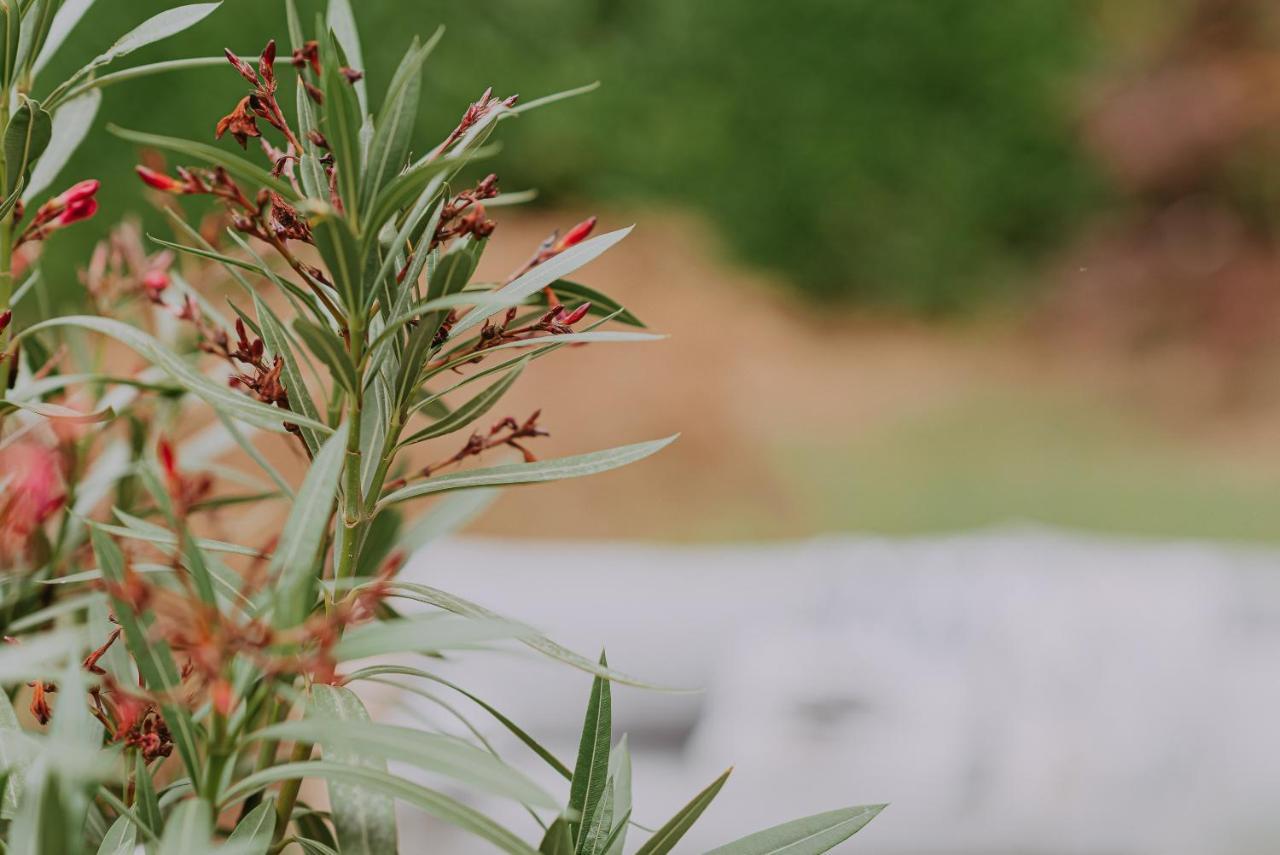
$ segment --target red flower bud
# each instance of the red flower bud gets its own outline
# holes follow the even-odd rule
[[[58,222],[60,226],[65,226],[94,217],[98,209],[98,201],[90,196],[74,199],[69,202],[59,217]]]
[[[233,52],[224,48],[224,54],[228,60],[246,80],[246,81],[255,86],[259,84],[258,75],[249,64],[245,62]]]
[[[12,318],[12,310],[6,310],[0,313],[0,333],[3,333],[8,327]]]
[[[571,228],[555,245],[554,251],[559,252],[576,245],[588,237],[593,230],[597,222],[597,218],[593,216]]]
[[[33,690],[30,705],[30,711],[33,717],[42,725],[47,725],[51,719],[52,711],[46,699],[46,686],[42,681],[38,680],[32,684]]]
[[[157,454],[166,478],[172,482],[178,479],[177,467],[175,454],[171,444],[167,439],[161,438],[158,443],[157,448]]]
[[[166,174],[138,164],[135,168],[141,180],[149,186],[157,190],[174,193],[181,193],[183,185],[180,181]]]
[[[560,323],[570,326],[579,321],[587,314],[592,305],[590,302],[585,302],[566,315],[558,319]]]

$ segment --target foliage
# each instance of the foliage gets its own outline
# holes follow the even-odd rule
[[[333,0],[309,32],[289,0],[290,58],[269,42],[255,63],[231,53],[116,71],[117,59],[203,20],[217,2],[162,11],[53,88],[37,83],[43,58],[90,4],[84,0],[2,2],[9,40],[3,68],[13,109],[3,114],[3,187],[11,188],[0,230],[0,307],[4,314],[0,447],[7,504],[0,522],[5,647],[0,648],[0,823],[7,852],[154,853],[396,852],[395,801],[404,802],[512,854],[616,855],[633,835],[629,752],[612,730],[611,683],[636,681],[476,604],[397,576],[406,555],[476,510],[477,490],[595,474],[648,457],[671,438],[548,460],[536,458],[540,413],[471,431],[532,362],[563,347],[653,340],[626,308],[567,278],[626,236],[627,228],[593,237],[594,218],[547,239],[505,282],[475,282],[475,269],[495,227],[486,210],[518,199],[500,192],[496,176],[462,178],[494,150],[489,141],[501,123],[559,96],[523,103],[484,91],[440,143],[421,152],[413,143],[421,76],[436,39],[411,44],[378,104],[361,72],[361,46],[347,0]],[[99,88],[144,74],[230,63],[243,88],[209,143],[114,127],[115,135],[149,150],[137,172],[174,232],[146,246],[136,225],[123,224],[95,251],[82,279],[95,314],[39,316],[38,248],[46,237],[95,213],[97,181],[80,182],[28,212],[21,195],[38,195],[93,123]],[[481,644],[514,643],[594,675],[578,757],[570,768],[498,710],[432,671],[434,658]],[[483,741],[374,722],[353,687],[390,675],[443,686],[477,705],[568,781],[567,798],[558,798],[509,765]],[[823,853],[856,832],[881,809],[875,805],[823,813],[757,833],[715,850],[722,853]],[[442,776],[466,790],[503,796],[528,807],[533,835],[509,829],[445,792],[387,771],[391,759]],[[288,508],[278,538],[260,546],[209,537],[208,514],[232,504],[264,512],[273,502]],[[639,846],[645,855],[670,852],[725,784],[726,772]],[[457,452],[426,466],[410,465],[407,448],[468,431]],[[297,486],[262,447],[283,443],[306,463]],[[325,781],[332,807],[318,812],[297,801],[301,782]],[[218,468],[216,450],[238,445],[258,475]],[[421,521],[406,528],[401,510],[419,498],[447,493]],[[199,227],[188,224],[174,203],[186,196],[212,210]],[[476,457],[514,451],[517,462],[463,468]],[[405,602],[431,607],[426,615],[401,616]],[[165,169],[160,150],[184,165]]]
[[[600,79],[605,96],[565,105],[558,121],[510,123],[508,148],[494,162],[513,189],[538,187],[543,202],[607,198],[689,204],[710,215],[729,250],[746,261],[776,270],[809,295],[931,311],[971,307],[1000,292],[1017,274],[1069,237],[1072,226],[1095,206],[1100,186],[1075,140],[1072,84],[1086,68],[1092,46],[1087,5],[1064,0],[975,3],[964,0],[792,0],[784,11],[763,0],[696,4],[679,0],[496,0],[478,6],[434,4],[429,14],[448,28],[424,91],[417,132],[439,136],[451,125],[447,106],[472,97],[476,60],[499,90],[532,93]],[[204,134],[213,104],[225,99],[228,82],[188,73],[106,91],[113,116],[181,135]],[[366,0],[355,7],[361,25],[385,34],[389,47],[366,56],[370,79],[385,86],[413,32],[403,2]],[[248,34],[278,32],[283,25],[281,3],[227,0],[230,12],[207,25],[225,43],[242,50]],[[124,147],[107,140],[83,151],[76,164],[101,176],[120,161]],[[136,16],[166,7],[166,0],[118,0]],[[185,97],[154,115],[170,79]],[[128,205],[131,194],[118,182],[108,188],[107,204]],[[77,37],[87,50],[101,47],[91,26]],[[101,3],[89,13],[90,24],[116,16]],[[88,234],[68,236],[66,244],[90,241]]]

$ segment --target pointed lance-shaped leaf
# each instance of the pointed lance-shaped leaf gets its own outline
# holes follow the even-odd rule
[[[823,813],[785,823],[748,836],[710,851],[705,855],[822,855],[860,830],[880,813],[886,804],[845,808]]]
[[[611,741],[611,694],[609,682],[601,677],[595,677],[593,682],[581,735],[578,754],[572,778],[568,807],[574,819],[571,824],[577,851],[582,852],[587,830],[591,827],[596,809],[605,790]],[[607,667],[607,660],[603,651],[599,659],[601,667]]]
[[[300,624],[311,611],[322,570],[321,562],[325,552],[326,540],[346,453],[346,441],[349,425],[344,423],[326,442],[312,462],[285,524],[268,570],[269,577],[275,580],[275,605],[273,622],[278,627],[287,628]]]

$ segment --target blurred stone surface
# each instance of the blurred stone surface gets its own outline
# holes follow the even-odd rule
[[[588,656],[607,644],[611,666],[649,681],[706,690],[697,694],[666,694],[619,687],[614,694],[616,734],[628,733],[635,755],[635,820],[654,828],[729,764],[737,768],[724,792],[677,851],[695,853],[772,823],[847,804],[889,801],[892,806],[846,847],[860,853],[1020,853],[1180,855],[1270,853],[1280,850],[1280,740],[1275,723],[1280,693],[1280,554],[1208,544],[1131,542],[1023,528],[905,541],[847,538],[757,546],[693,547],[454,540],[414,557],[404,574],[525,620]],[[493,703],[571,765],[590,678],[529,656],[474,653],[438,668]],[[504,754],[560,795],[565,784],[477,713],[473,718]],[[449,853],[488,850],[428,819],[406,812],[405,839],[440,841]],[[395,719],[425,717],[449,727],[440,708],[420,698],[382,695],[377,702]],[[532,837],[532,821],[516,806],[482,800],[477,804]]]

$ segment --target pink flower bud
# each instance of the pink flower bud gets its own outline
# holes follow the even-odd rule
[[[6,310],[0,313],[0,333],[3,333],[8,327],[12,318],[12,310]]]
[[[94,217],[98,209],[98,202],[92,195],[73,199],[67,203],[66,207],[58,218],[59,226],[65,226]]]
[[[142,181],[154,189],[172,193],[181,193],[183,187],[182,182],[166,174],[138,164],[135,169]]]
[[[230,715],[236,705],[236,699],[233,688],[226,679],[217,679],[210,688],[211,699],[215,710],[224,717]]]
[[[9,560],[25,551],[33,534],[65,501],[60,460],[56,448],[29,441],[21,441],[0,451],[0,469],[9,479],[4,491],[0,493],[0,562]]]
[[[92,199],[100,188],[100,182],[94,178],[77,183],[52,200],[52,205],[58,208],[67,207]]]
[[[142,285],[147,297],[154,301],[159,299],[161,295],[170,285],[170,278],[166,271],[160,270],[153,270],[144,275],[142,281]]]

